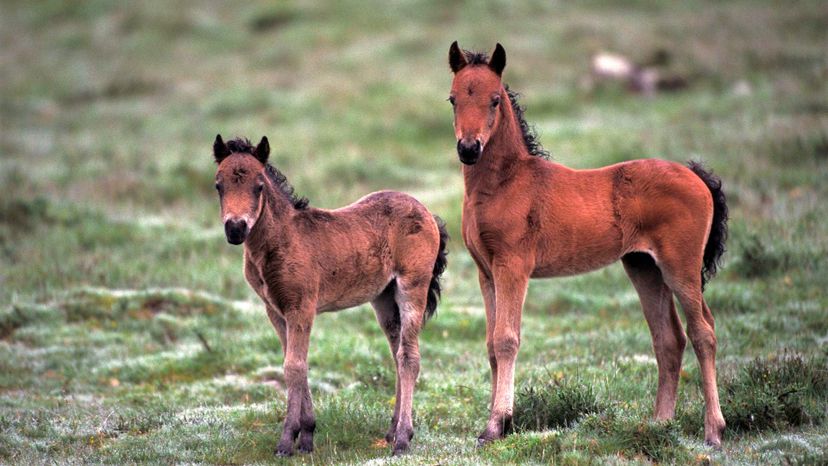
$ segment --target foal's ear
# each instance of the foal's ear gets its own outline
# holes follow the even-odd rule
[[[451,69],[453,73],[456,73],[466,66],[468,64],[464,54],[458,45],[457,41],[455,41],[450,45],[449,56],[449,64]]]
[[[502,76],[502,72],[506,65],[506,54],[504,49],[499,42],[497,43],[495,49],[489,62],[489,66],[498,76]]]
[[[222,160],[231,154],[231,152],[226,145],[219,134],[217,134],[215,141],[213,145],[213,150],[214,156],[216,163],[221,163]]]
[[[253,154],[262,164],[266,164],[267,162],[270,151],[269,143],[267,137],[263,136],[261,140],[254,150]]]

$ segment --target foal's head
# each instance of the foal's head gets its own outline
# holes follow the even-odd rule
[[[476,163],[482,154],[485,146],[498,124],[502,114],[499,107],[504,104],[509,106],[508,97],[503,103],[501,76],[506,64],[505,50],[498,42],[490,60],[483,54],[475,54],[462,51],[455,40],[449,51],[449,63],[454,76],[449,100],[454,108],[454,125],[459,158],[462,163],[469,165]]]
[[[220,135],[217,135],[213,148],[215,160],[218,165],[216,176],[216,186],[220,199],[222,220],[224,224],[227,241],[232,244],[242,244],[258,219],[263,205],[262,197],[265,181],[265,168],[269,153],[269,144],[267,138],[263,137],[259,144],[254,147],[246,140],[238,139],[232,140],[225,144]]]

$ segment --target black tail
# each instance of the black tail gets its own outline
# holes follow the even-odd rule
[[[712,195],[714,208],[711,230],[703,253],[703,266],[701,271],[702,279],[702,291],[707,282],[715,275],[719,268],[722,255],[726,250],[725,245],[728,235],[727,223],[728,219],[728,209],[721,179],[710,171],[706,170],[700,162],[688,161],[688,167],[705,182]]]
[[[431,318],[435,311],[441,295],[441,290],[440,277],[445,270],[447,263],[447,257],[446,245],[449,238],[445,223],[443,220],[436,216],[434,216],[439,232],[439,247],[437,257],[434,265],[433,272],[429,287],[427,298],[425,320]]]

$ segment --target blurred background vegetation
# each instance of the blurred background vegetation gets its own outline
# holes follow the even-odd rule
[[[338,208],[378,188],[408,191],[449,222],[453,238],[444,302],[422,338],[423,370],[415,397],[417,415],[414,453],[402,462],[700,462],[785,463],[826,461],[825,395],[828,265],[828,5],[824,2],[709,1],[456,2],[422,1],[147,2],[10,0],[0,3],[0,449],[1,462],[268,462],[284,412],[280,345],[241,273],[241,250],[226,244],[219,219],[210,148],[215,135],[271,138],[271,160],[315,207]],[[618,266],[580,277],[533,283],[527,301],[518,383],[526,382],[519,401],[538,414],[545,405],[552,421],[525,420],[526,431],[483,451],[471,446],[485,419],[489,383],[484,341],[485,322],[474,267],[459,238],[462,186],[447,98],[451,77],[445,60],[450,42],[484,52],[500,41],[508,52],[504,81],[522,94],[528,118],[557,162],[574,167],[593,167],[635,158],[702,159],[723,178],[731,209],[731,236],[724,270],[705,294],[717,316],[725,414],[731,427],[721,454],[702,449],[697,366],[688,347],[676,424],[648,424],[656,381],[648,334],[634,292]],[[367,305],[355,310],[319,318],[311,345],[310,376],[319,411],[317,453],[298,462],[361,462],[388,454],[380,439],[390,415],[394,371],[383,338]],[[601,51],[617,52],[640,64],[668,56],[660,70],[687,80],[686,89],[647,97],[590,78],[590,58]],[[756,374],[781,372],[792,376],[757,385]]]

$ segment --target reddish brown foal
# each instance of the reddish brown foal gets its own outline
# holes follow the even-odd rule
[[[387,438],[395,454],[406,451],[413,435],[412,416],[412,396],[420,365],[418,336],[423,324],[434,313],[440,294],[439,278],[446,265],[445,245],[447,236],[444,224],[415,199],[402,193],[387,191],[373,193],[344,208],[329,210],[308,207],[306,199],[295,197],[284,176],[268,163],[269,145],[266,137],[254,148],[247,140],[237,139],[226,143],[217,135],[214,145],[214,156],[218,166],[216,181],[227,240],[233,244],[244,244],[244,274],[249,284],[265,303],[267,313],[278,334],[285,355],[284,370],[288,393],[287,410],[283,432],[276,453],[283,456],[291,455],[298,436],[300,452],[312,452],[315,420],[307,376],[307,357],[311,327],[317,313],[340,310],[370,301],[388,340],[397,369],[396,402]]]
[[[621,260],[639,296],[652,336],[659,371],[655,410],[655,419],[668,419],[674,416],[677,386],[686,338],[672,298],[676,295],[687,319],[687,331],[700,364],[705,402],[705,442],[719,447],[725,423],[719,405],[715,366],[716,340],[713,315],[702,297],[704,282],[716,272],[726,236],[727,209],[720,181],[694,162],[688,167],[662,160],[637,160],[591,170],[573,170],[549,161],[526,124],[515,94],[503,86],[500,78],[506,63],[505,50],[498,44],[490,60],[484,55],[462,51],[455,41],[449,50],[449,63],[454,75],[450,97],[454,110],[454,126],[465,185],[462,225],[463,239],[477,265],[487,319],[487,345],[492,374],[492,407],[487,427],[478,439],[481,444],[503,436],[512,419],[515,362],[520,342],[521,314],[529,279],[580,274]]]

